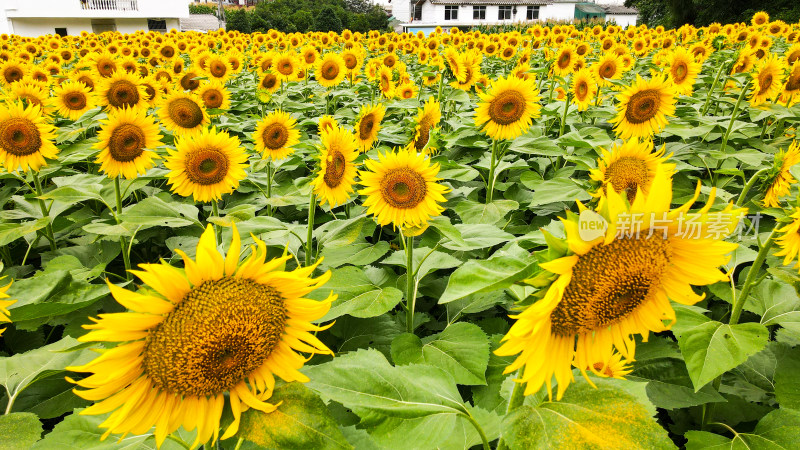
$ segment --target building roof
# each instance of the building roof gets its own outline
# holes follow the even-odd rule
[[[214,31],[225,26],[223,22],[220,22],[216,16],[212,14],[192,14],[187,18],[180,18],[180,25],[181,31]]]
[[[551,4],[552,0],[471,0],[467,1],[463,0],[429,0],[432,4],[455,5],[530,5],[534,6],[539,5],[544,5]],[[425,1],[419,1],[416,3],[422,3]]]
[[[626,15],[638,15],[638,10],[635,8],[629,8],[621,5],[605,4],[599,4],[597,5],[604,9],[607,14]]]
[[[585,13],[594,14],[605,14],[606,12],[604,9],[594,4],[583,3],[576,5],[576,9],[581,11]]]

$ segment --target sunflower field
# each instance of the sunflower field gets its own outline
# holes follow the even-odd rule
[[[422,34],[178,32],[0,38],[0,414],[0,449],[87,449],[280,449],[795,448],[800,440],[800,200],[800,145],[796,139],[800,108],[800,24],[785,24],[758,12],[751,22],[671,30],[613,26],[537,25],[501,33],[456,30]]]

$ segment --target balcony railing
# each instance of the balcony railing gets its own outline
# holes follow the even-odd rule
[[[96,10],[119,11],[138,11],[138,0],[79,0],[81,4],[81,8],[85,10]]]

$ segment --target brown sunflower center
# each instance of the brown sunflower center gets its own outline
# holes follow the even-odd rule
[[[425,180],[420,174],[413,170],[408,168],[397,168],[389,171],[380,182],[380,187],[383,200],[390,205],[396,208],[407,209],[413,208],[420,204],[425,198],[427,191],[427,186]]]
[[[266,74],[268,75],[265,75],[261,83],[262,87],[268,90],[274,88],[277,83],[277,78],[275,75],[271,74]]]
[[[98,62],[96,67],[99,74],[103,77],[109,77],[116,72],[116,66],[113,61],[107,60],[102,60]]]
[[[275,150],[283,148],[287,144],[289,137],[289,130],[283,124],[277,123],[272,123],[265,128],[262,134],[265,146],[270,149]]]
[[[191,129],[200,125],[203,120],[203,112],[200,106],[195,102],[188,98],[178,98],[168,103],[167,110],[170,119],[180,127],[186,129]]]
[[[800,50],[796,50],[792,52],[786,57],[786,60],[787,64],[791,66],[794,62],[800,60]]]
[[[571,59],[571,55],[569,52],[566,52],[562,53],[558,60],[557,64],[558,64],[559,68],[564,69],[565,69],[570,65]]]
[[[223,99],[222,94],[218,91],[213,89],[209,89],[203,93],[202,98],[206,107],[209,108],[218,108],[222,105]]]
[[[506,90],[497,95],[490,103],[489,108],[489,115],[492,121],[501,125],[507,125],[515,123],[523,116],[525,110],[526,102],[524,96],[519,92],[515,90]]]
[[[414,142],[414,146],[417,151],[422,151],[427,144],[430,138],[430,131],[431,125],[428,121],[424,120],[419,123],[417,134],[418,132],[417,138]]]
[[[688,70],[687,66],[685,62],[677,62],[672,68],[673,81],[679,84],[683,82],[686,78],[688,74]]]
[[[23,93],[18,96],[19,100],[22,100],[23,103],[29,105],[33,105],[42,106],[42,102],[40,98],[35,95],[26,93]]]
[[[227,72],[227,66],[223,62],[219,61],[213,61],[209,67],[209,71],[212,76],[219,78],[225,76]]]
[[[336,79],[340,71],[338,64],[334,61],[326,61],[322,66],[321,74],[322,78],[326,80],[331,81]]]
[[[565,290],[562,299],[551,314],[552,332],[560,336],[570,336],[581,333],[587,333],[608,327],[625,317],[655,295],[668,268],[671,256],[670,241],[656,233],[648,237],[634,237],[617,239],[606,245],[597,246],[578,258],[573,270],[572,278]]]
[[[119,80],[112,82],[106,95],[109,104],[114,107],[119,108],[128,107],[132,107],[140,102],[139,92],[137,86],[132,82],[125,80]]]
[[[292,75],[294,71],[294,67],[291,61],[287,60],[283,60],[277,65],[277,69],[281,75],[288,76]]]
[[[581,101],[585,99],[587,95],[589,90],[587,82],[585,80],[581,80],[577,83],[576,90],[576,97]]]
[[[216,281],[207,281],[191,290],[177,307],[150,333],[145,342],[143,361],[144,371],[157,388],[176,394],[191,395],[212,395],[229,390],[262,365],[280,341],[285,329],[286,315],[284,300],[274,288],[245,279],[227,277]]]
[[[333,150],[331,154],[329,155],[323,179],[326,185],[330,188],[335,188],[341,184],[344,174],[346,166],[346,162],[343,154],[337,150]]]
[[[345,63],[345,67],[349,70],[353,70],[356,68],[357,64],[357,60],[355,56],[351,54],[347,54],[343,56],[343,58]]]
[[[114,129],[109,140],[109,151],[112,158],[118,162],[130,162],[134,160],[142,154],[146,145],[146,136],[141,128],[133,124],[124,124]]]
[[[193,72],[187,72],[182,78],[181,76],[180,82],[181,86],[184,90],[188,90],[192,91],[198,88],[200,84],[200,81],[195,79],[199,76]]]
[[[790,92],[800,90],[800,69],[796,69],[791,73],[786,81],[785,90]]]
[[[619,193],[626,193],[628,201],[632,203],[639,188],[644,189],[649,179],[649,174],[646,162],[638,158],[628,157],[622,157],[608,166],[605,173],[605,182],[613,185],[615,191]]]
[[[359,140],[365,141],[371,138],[373,130],[375,126],[375,116],[371,113],[364,116],[360,122],[359,127]]]
[[[10,154],[19,157],[26,156],[34,154],[40,150],[42,145],[41,137],[38,129],[34,123],[28,119],[16,117],[12,117],[0,122],[0,147]]]
[[[617,69],[617,64],[613,61],[605,61],[600,67],[598,71],[599,75],[604,78],[611,78],[615,76]]]
[[[654,117],[658,112],[660,104],[660,94],[658,90],[654,89],[647,89],[634,93],[630,98],[625,113],[625,118],[632,124],[639,124],[647,122]]]
[[[213,185],[222,182],[228,174],[230,163],[226,155],[219,150],[214,148],[205,148],[190,153],[186,158],[186,167],[185,171],[187,178],[195,184],[204,185]]]
[[[759,87],[758,95],[764,94],[764,93],[768,92],[771,87],[773,83],[774,78],[772,73],[765,71],[758,75]]]
[[[87,105],[87,99],[84,93],[76,91],[72,92],[69,92],[64,95],[64,104],[68,109],[73,110],[80,110],[84,109]]]
[[[24,72],[21,68],[13,66],[8,68],[4,71],[3,75],[7,83],[11,84],[18,81],[23,78]]]

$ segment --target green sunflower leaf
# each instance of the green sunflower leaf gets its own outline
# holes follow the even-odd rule
[[[715,449],[719,450],[730,449],[767,449],[776,450],[797,448],[797,443],[800,438],[800,412],[787,409],[778,409],[771,412],[762,418],[758,423],[752,433],[736,433],[732,439],[718,434],[702,431],[689,431],[684,435],[688,440],[685,446],[687,450]]]
[[[27,450],[40,439],[43,428],[41,423],[36,415],[32,413],[12,413],[0,416],[0,436],[2,436],[2,440],[0,440],[0,450]]]
[[[277,386],[269,402],[275,404],[282,402],[276,411],[267,414],[253,409],[246,411],[242,415],[238,436],[265,448],[298,449],[346,449],[353,448],[339,429],[338,425],[321,399],[304,385],[296,382]]]
[[[112,436],[104,440],[100,440],[105,430],[98,427],[108,416],[83,416],[78,413],[82,410],[76,409],[73,414],[69,415],[41,440],[37,442],[31,447],[26,447],[35,450],[70,449],[93,450],[136,450],[144,448],[156,448],[151,434],[135,435],[130,434],[122,438]],[[149,445],[145,444],[149,440]]]
[[[309,298],[320,300],[327,298],[330,293],[337,294],[337,298],[333,303],[330,310],[322,320],[325,321],[345,315],[362,318],[376,317],[387,312],[400,302],[403,296],[399,289],[392,287],[381,287],[374,284],[367,276],[361,268],[352,266],[345,266],[332,271],[331,279],[321,288],[309,294]]]

